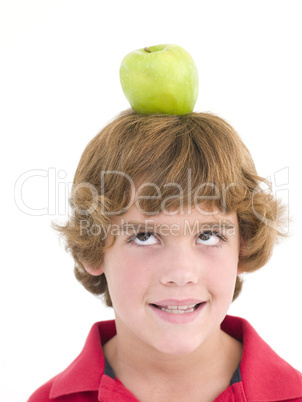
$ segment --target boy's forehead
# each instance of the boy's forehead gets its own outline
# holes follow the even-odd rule
[[[227,185],[223,183],[204,182],[195,175],[190,167],[187,174],[179,175],[173,178],[177,181],[167,181],[167,178],[159,174],[160,178],[153,177],[154,180],[145,176],[139,179],[129,176],[131,185],[127,197],[127,206],[123,205],[123,210],[120,209],[121,214],[128,215],[141,212],[141,219],[152,216],[161,219],[164,217],[176,216],[183,217],[186,215],[195,216],[196,219],[202,220],[206,217],[211,216],[216,217],[229,209],[230,211],[229,199],[231,194],[229,194],[236,185],[234,182]],[[130,206],[136,206],[137,211],[133,208]]]
[[[234,213],[230,214],[226,214],[216,209],[212,211],[209,210],[200,205],[199,208],[195,208],[188,206],[178,210],[170,211],[163,211],[157,214],[145,214],[144,215],[134,203],[124,214],[113,217],[113,222],[120,225],[135,224],[145,224],[149,226],[181,224],[183,222],[191,222],[189,223],[199,222],[202,224],[218,224],[222,222],[229,225],[237,225],[237,215]]]

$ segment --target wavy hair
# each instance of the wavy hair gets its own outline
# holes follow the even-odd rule
[[[262,267],[269,260],[276,238],[283,235],[279,232],[284,210],[274,197],[271,191],[263,191],[260,184],[265,182],[257,173],[250,153],[234,129],[223,118],[207,113],[192,113],[185,115],[139,115],[131,109],[121,113],[100,132],[87,146],[83,153],[75,174],[72,193],[70,199],[72,210],[69,220],[64,226],[54,225],[65,239],[67,250],[71,252],[75,262],[75,275],[87,290],[96,295],[104,295],[107,306],[112,306],[105,275],[93,276],[86,271],[84,266],[96,268],[101,264],[106,247],[105,242],[111,214],[123,214],[131,203],[134,186],[136,191],[139,184],[141,200],[140,206],[146,214],[159,213],[164,209],[173,210],[190,205],[199,200],[204,207],[237,214],[241,236],[245,239],[244,246],[240,251],[239,264],[240,272],[252,272]],[[237,299],[242,287],[242,279],[237,276],[233,299]]]

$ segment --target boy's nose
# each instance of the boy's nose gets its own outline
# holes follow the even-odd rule
[[[198,281],[199,270],[198,269],[198,263],[192,252],[193,251],[186,248],[177,248],[172,251],[164,259],[161,264],[160,279],[162,284],[170,286],[184,286],[188,284],[196,284]]]

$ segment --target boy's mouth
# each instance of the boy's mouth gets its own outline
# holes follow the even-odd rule
[[[165,312],[175,314],[182,314],[191,313],[195,311],[202,303],[196,303],[198,304],[180,305],[161,305],[151,304],[155,307]]]

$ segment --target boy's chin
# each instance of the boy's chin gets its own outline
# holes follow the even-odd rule
[[[178,339],[175,337],[171,340],[166,340],[162,339],[161,341],[151,344],[157,351],[167,355],[186,355],[190,354],[194,352],[201,346],[202,342],[200,338],[195,340],[189,337]]]

